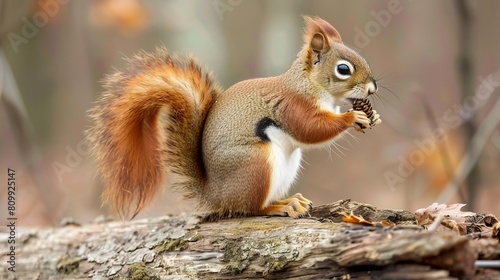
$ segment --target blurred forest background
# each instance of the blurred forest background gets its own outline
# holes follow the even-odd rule
[[[366,58],[383,87],[372,100],[383,121],[382,125],[364,134],[351,132],[357,139],[350,137],[338,143],[343,147],[312,150],[306,153],[304,166],[293,192],[299,191],[318,205],[346,198],[386,208],[402,208],[410,210],[425,207],[434,201],[467,203],[470,210],[500,214],[500,104],[497,87],[500,83],[500,1],[412,1],[382,0],[378,1],[290,0],[99,0],[85,1],[53,0],[0,0],[0,219],[5,220],[7,213],[7,166],[16,170],[17,186],[16,198],[18,223],[22,226],[45,226],[57,224],[64,216],[84,222],[109,213],[109,209],[101,206],[100,197],[103,185],[95,173],[95,164],[88,156],[83,133],[90,125],[86,113],[101,90],[100,82],[104,75],[124,65],[123,57],[132,55],[142,49],[150,51],[159,45],[165,45],[169,50],[193,54],[209,68],[225,88],[241,80],[280,74],[288,69],[302,45],[302,14],[318,15],[333,24],[339,31],[346,45],[353,47]],[[141,213],[140,217],[192,211],[192,202],[180,200],[178,194],[167,188],[154,205]]]

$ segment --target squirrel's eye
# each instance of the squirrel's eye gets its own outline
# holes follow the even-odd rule
[[[342,60],[338,62],[335,68],[335,73],[336,77],[342,80],[345,80],[352,76],[353,71],[353,67],[348,61]]]
[[[337,70],[340,74],[345,75],[350,75],[350,71],[349,67],[345,64],[341,64],[337,66]]]

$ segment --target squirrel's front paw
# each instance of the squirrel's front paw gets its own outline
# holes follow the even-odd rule
[[[370,122],[371,127],[373,127],[382,123],[382,119],[381,121],[380,116],[374,109],[373,112],[373,117],[371,123]]]
[[[371,126],[371,120],[367,117],[366,112],[353,110],[352,112],[354,116],[354,120],[353,127],[356,131],[365,133],[364,132],[363,129],[370,128]]]

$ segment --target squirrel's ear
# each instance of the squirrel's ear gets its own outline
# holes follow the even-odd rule
[[[330,46],[330,42],[342,43],[341,37],[338,31],[326,21],[318,17],[313,18],[308,16],[304,16],[305,25],[304,40],[305,44],[310,46],[312,50],[316,53],[323,53],[329,50]]]
[[[324,36],[320,33],[315,33],[317,34],[314,34],[309,44],[312,50],[316,53],[324,53],[326,49],[327,50],[329,49],[329,45]]]

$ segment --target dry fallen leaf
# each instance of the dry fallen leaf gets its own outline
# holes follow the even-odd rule
[[[460,209],[466,205],[464,204],[453,204],[449,205],[435,203],[426,208],[419,209],[414,213],[418,224],[428,228],[434,221],[440,217],[443,219],[439,222],[441,226],[435,228],[436,231],[451,230],[460,235],[474,234],[475,237],[483,237],[492,233],[493,238],[495,234],[493,229],[494,224],[498,223],[498,219],[492,214],[480,214],[472,212],[462,212]]]
[[[349,223],[374,226],[380,225],[385,226],[393,226],[394,224],[388,221],[382,220],[384,221],[378,222],[371,222],[365,219],[361,216],[357,216],[352,213],[352,212],[349,214],[345,212],[340,212],[341,215],[343,215],[343,221]]]
[[[426,225],[431,224],[438,215],[442,215],[446,218],[451,219],[457,222],[461,222],[465,221],[468,217],[477,215],[476,213],[470,212],[463,212],[459,210],[466,205],[464,204],[452,204],[450,205],[434,203],[426,208],[419,209],[415,212],[415,216],[419,225]]]

